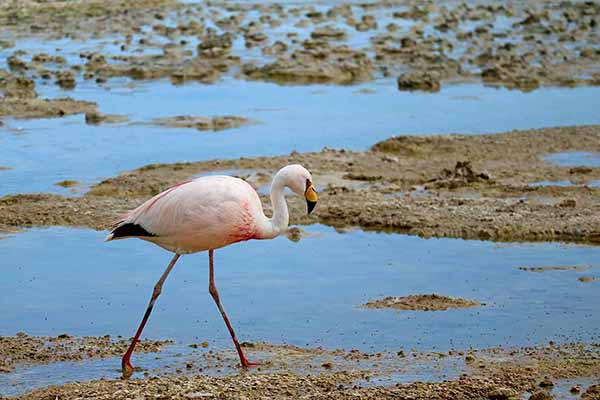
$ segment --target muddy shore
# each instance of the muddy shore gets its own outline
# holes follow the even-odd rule
[[[305,204],[297,197],[288,197],[292,224],[321,223],[341,229],[359,228],[398,232],[425,237],[447,237],[504,241],[558,241],[598,243],[600,239],[600,188],[586,185],[600,179],[600,168],[559,166],[545,160],[544,156],[557,152],[580,151],[600,151],[600,125],[540,129],[485,135],[401,136],[377,143],[368,151],[360,152],[327,149],[312,153],[292,153],[286,156],[246,158],[183,163],[148,165],[96,184],[82,197],[68,197],[51,194],[22,194],[0,197],[0,230],[9,232],[20,228],[46,226],[81,226],[99,230],[106,229],[118,215],[136,206],[149,197],[177,183],[202,174],[223,170],[245,179],[259,191],[266,213],[270,213],[268,186],[272,174],[282,166],[291,163],[301,163],[311,170],[320,193],[320,201],[314,215],[306,216]],[[573,181],[573,186],[532,186],[536,181]]]
[[[67,92],[85,80],[95,82],[101,86],[116,77],[127,77],[136,80],[168,79],[175,84],[194,81],[210,85],[225,76],[287,84],[353,84],[388,77],[394,78],[399,90],[439,91],[442,85],[458,81],[472,81],[526,91],[534,90],[541,86],[600,85],[600,76],[596,68],[600,57],[597,25],[600,8],[596,2],[551,1],[540,3],[533,0],[504,4],[482,1],[466,3],[404,0],[397,2],[380,1],[362,4],[349,2],[331,6],[210,2],[206,4],[182,4],[172,0],[133,1],[127,0],[64,2],[26,0],[16,7],[10,2],[0,3],[0,24],[10,39],[0,41],[0,47],[11,51],[6,59],[11,75],[19,79],[51,81]],[[55,49],[53,53],[30,53],[19,45],[22,38],[46,40],[65,39],[98,42],[97,50]],[[3,76],[10,73],[0,69],[0,91]],[[105,44],[116,50],[106,52]]]
[[[396,399],[401,398],[424,399],[510,399],[528,398],[534,393],[541,398],[551,398],[551,390],[563,379],[581,383],[570,384],[572,391],[577,390],[585,398],[595,398],[597,387],[588,383],[600,374],[600,345],[568,344],[521,348],[497,348],[439,353],[394,352],[369,354],[356,351],[330,350],[258,343],[246,345],[246,351],[254,358],[260,355],[266,364],[256,369],[229,373],[225,376],[211,376],[211,372],[195,373],[164,374],[141,380],[104,380],[74,383],[34,390],[18,398],[26,399],[73,398],[120,399],[154,396],[165,398],[236,398],[259,399],[263,398],[284,399],[296,398],[339,399]],[[461,372],[449,379],[436,381],[417,381],[409,383],[397,383],[393,377],[408,371],[416,365],[432,365],[439,369],[450,358]],[[211,359],[221,359],[225,362],[235,362],[235,354],[210,353]]]
[[[17,366],[37,364],[46,364],[61,361],[81,361],[96,358],[104,358],[122,355],[128,348],[130,340],[122,338],[112,338],[108,335],[103,337],[73,337],[67,334],[62,334],[55,337],[48,337],[30,336],[24,333],[18,333],[17,335],[8,337],[0,337],[0,373],[9,373]],[[139,342],[135,350],[144,353],[160,351],[161,347],[173,343],[168,340],[161,340],[157,341],[144,339]]]

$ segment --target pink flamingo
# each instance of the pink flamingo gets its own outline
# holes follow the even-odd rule
[[[288,165],[277,172],[273,179],[270,194],[273,210],[272,218],[268,218],[264,215],[260,199],[256,191],[246,182],[240,179],[228,176],[206,176],[178,184],[151,198],[119,220],[114,226],[106,241],[134,237],[151,242],[175,254],[155,286],[148,306],[136,333],[128,349],[122,359],[122,371],[125,378],[131,376],[134,370],[130,361],[131,356],[152,310],[154,303],[161,293],[162,286],[168,275],[181,255],[208,250],[209,260],[209,291],[223,318],[231,336],[243,367],[250,367],[256,365],[247,360],[219,298],[219,294],[215,285],[213,255],[214,250],[237,242],[253,239],[271,239],[287,231],[289,215],[284,193],[285,187],[305,197],[309,214],[318,202],[318,195],[312,183],[310,173],[301,165]]]

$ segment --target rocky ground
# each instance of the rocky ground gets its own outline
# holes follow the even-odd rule
[[[0,337],[0,372],[6,373],[12,371],[17,365],[30,364],[43,364],[61,361],[80,361],[95,358],[105,358],[123,355],[131,341],[123,338],[114,339],[109,336],[99,337],[73,337],[67,334],[62,334],[55,337],[46,337],[30,336],[23,333],[10,337]],[[137,343],[136,351],[145,352],[159,352],[162,346],[173,343],[167,340],[161,341],[143,340]]]
[[[118,215],[135,207],[151,196],[177,183],[202,174],[222,170],[232,171],[259,190],[267,214],[271,211],[268,190],[269,179],[278,168],[290,163],[301,163],[312,171],[314,180],[320,192],[320,201],[314,214],[308,217],[302,199],[289,197],[292,224],[320,223],[343,229],[358,227],[365,229],[394,231],[426,237],[448,237],[505,241],[561,241],[597,243],[600,239],[599,200],[600,189],[586,184],[600,179],[600,167],[561,167],[545,160],[544,155],[567,151],[600,151],[600,125],[543,129],[486,135],[402,136],[386,140],[363,152],[325,149],[314,153],[293,153],[287,156],[247,158],[184,163],[148,165],[96,184],[82,197],[68,197],[51,194],[29,194],[9,195],[0,198],[0,229],[6,232],[26,227],[60,225],[107,229]],[[534,182],[571,180],[573,186],[530,186]]]
[[[564,379],[569,379],[568,391],[585,399],[597,399],[599,385],[589,384],[600,376],[600,347],[596,345],[570,344],[525,348],[498,348],[464,351],[452,350],[447,353],[430,353],[406,352],[369,354],[356,351],[328,350],[261,343],[245,343],[246,350],[255,360],[260,354],[262,363],[260,368],[215,377],[208,373],[193,373],[164,374],[146,379],[116,380],[104,380],[76,383],[34,390],[20,397],[24,399],[68,399],[83,398],[106,399],[161,398],[212,398],[281,399],[300,398],[323,399],[516,399],[524,398],[539,399],[552,399],[552,389]],[[443,364],[451,360],[463,374],[456,373],[448,379],[428,382],[394,383],[395,374],[406,373],[418,365],[430,365],[443,371]],[[211,359],[222,359],[221,363],[235,362],[235,354],[206,353]],[[373,384],[383,378],[387,384]],[[188,363],[186,369],[195,368]]]

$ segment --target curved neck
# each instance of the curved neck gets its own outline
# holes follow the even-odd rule
[[[268,238],[273,238],[287,231],[289,220],[289,214],[287,205],[284,194],[285,185],[281,176],[280,175],[276,175],[272,183],[270,195],[273,213],[272,218],[266,218],[262,232],[261,238],[270,239]]]

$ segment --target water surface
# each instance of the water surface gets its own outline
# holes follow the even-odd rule
[[[398,92],[392,79],[358,86],[282,86],[270,83],[242,81],[228,78],[214,85],[190,84],[177,87],[166,81],[130,84],[127,79],[109,81],[109,91],[90,82],[82,82],[73,91],[65,92],[53,85],[39,86],[40,96],[55,97],[69,95],[75,98],[98,102],[101,112],[127,115],[133,123],[93,126],[85,124],[83,115],[57,119],[23,120],[5,119],[5,126],[0,128],[0,164],[13,169],[0,172],[0,194],[31,192],[51,192],[71,195],[83,193],[89,185],[127,170],[158,162],[172,162],[287,154],[292,151],[317,151],[325,147],[363,150],[380,140],[399,134],[482,133],[553,126],[600,123],[600,115],[594,101],[600,96],[600,88],[586,87],[573,89],[545,88],[530,93],[485,87],[475,84],[445,86],[439,93]],[[262,122],[258,124],[219,132],[201,132],[194,129],[175,129],[142,125],[153,118],[186,115],[238,115]],[[54,184],[66,179],[83,182],[74,192]],[[356,91],[367,88],[374,89],[375,93],[363,94]]]
[[[242,243],[215,252],[216,281],[223,302],[241,341],[264,341],[314,347],[358,349],[368,352],[410,350],[430,351],[544,344],[548,342],[595,341],[600,336],[600,282],[582,283],[576,279],[583,275],[598,275],[600,247],[542,243],[502,244],[454,239],[425,239],[404,235],[354,231],[342,234],[328,227],[314,225],[305,228],[311,235],[296,243],[282,237],[273,240]],[[13,335],[21,330],[32,335],[121,335],[129,338],[135,331],[155,283],[169,260],[170,254],[146,242],[131,240],[103,243],[105,232],[57,227],[30,230],[0,240],[0,253],[3,257],[0,291],[1,335]],[[134,363],[146,369],[161,369],[180,354],[194,360],[187,345],[207,340],[211,349],[231,349],[229,336],[208,291],[206,253],[182,257],[169,277],[144,333],[144,337],[176,340],[176,345],[161,352],[159,361],[152,355],[136,355]],[[119,359],[111,359],[20,368],[14,373],[0,376],[0,393],[14,393],[27,387],[32,380],[42,385],[84,379],[118,376]],[[362,309],[360,305],[377,297],[435,293],[481,301],[484,307],[434,312],[423,312]],[[542,266],[547,265],[573,265],[592,266],[586,271],[551,271],[539,273],[518,270],[518,266]],[[422,365],[401,379],[425,379],[433,376],[428,365]],[[450,366],[448,370],[457,375],[460,371]]]

